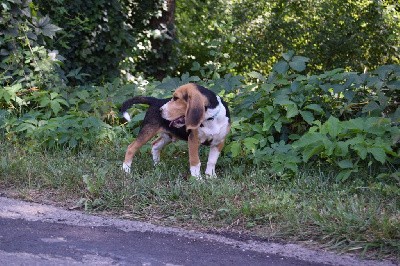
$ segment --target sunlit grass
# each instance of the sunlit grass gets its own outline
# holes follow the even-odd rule
[[[83,149],[79,151],[58,150],[52,151],[31,151],[25,147],[2,143],[0,150],[0,187],[5,191],[13,189],[15,195],[28,200],[41,200],[51,193],[51,199],[68,207],[79,207],[88,211],[107,211],[124,217],[145,220],[163,224],[195,227],[206,230],[237,230],[270,239],[313,242],[335,250],[356,252],[363,254],[382,256],[398,256],[400,249],[400,190],[396,182],[380,181],[369,177],[367,173],[345,183],[335,182],[333,169],[327,168],[323,171],[316,169],[303,169],[299,175],[292,177],[280,177],[270,171],[267,166],[259,167],[248,165],[244,162],[232,161],[228,158],[222,158],[217,168],[218,178],[199,181],[189,177],[188,163],[185,144],[172,145],[164,154],[162,163],[154,168],[148,146],[136,157],[132,167],[132,174],[127,175],[121,171],[121,163],[126,147],[126,142],[112,145]],[[206,160],[206,148],[202,152],[202,161]]]

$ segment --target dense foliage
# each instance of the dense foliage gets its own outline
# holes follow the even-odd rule
[[[66,58],[64,68],[70,71],[76,69],[91,75],[85,79],[93,81],[109,80],[119,76],[122,72],[127,75],[128,79],[137,72],[155,76],[160,71],[169,72],[172,65],[171,55],[173,39],[173,25],[157,22],[164,14],[168,7],[164,0],[139,1],[135,0],[124,0],[100,1],[96,0],[84,1],[73,1],[35,0],[35,8],[43,14],[48,14],[57,25],[62,25],[63,29],[49,45],[50,49],[55,49]]]
[[[305,68],[305,63],[310,59],[289,53],[283,54],[283,59],[275,64],[273,71],[267,78],[256,72],[250,73],[258,82],[247,87],[239,95],[237,104],[241,107],[237,114],[239,123],[232,127],[239,133],[236,141],[231,143],[230,147],[234,155],[238,155],[242,152],[253,155],[256,163],[265,161],[272,164],[273,171],[283,172],[287,169],[297,172],[300,162],[306,163],[317,158],[332,165],[337,165],[339,170],[338,179],[347,179],[351,173],[357,172],[362,162],[370,166],[375,162],[399,165],[399,152],[398,145],[400,138],[400,109],[398,101],[400,97],[400,65],[389,65],[378,68],[373,72],[360,74],[337,69],[318,75],[305,76],[300,74]]]
[[[1,70],[0,83],[2,87],[9,85],[13,85],[27,90],[39,87],[55,87],[62,86],[61,78],[63,74],[58,64],[61,58],[56,51],[50,51],[45,47],[49,41],[53,38],[60,28],[50,23],[50,18],[47,16],[42,17],[32,16],[30,1],[8,1],[1,4],[0,31],[0,51],[1,59],[0,66]],[[5,89],[15,91],[16,87]],[[8,92],[2,92],[4,95]]]
[[[156,56],[164,52],[152,49],[154,38],[166,39],[171,45],[173,29],[162,23],[157,26],[150,22],[154,17],[159,18],[173,1],[111,1],[76,2],[67,5],[65,1],[48,1],[8,0],[1,3],[0,37],[1,58],[0,87],[0,135],[10,141],[21,141],[45,148],[76,148],[97,143],[111,142],[126,137],[130,128],[135,133],[143,116],[143,108],[139,106],[132,111],[133,121],[126,125],[118,114],[118,107],[129,96],[143,93],[165,98],[177,86],[190,82],[198,82],[221,94],[230,104],[233,115],[232,133],[225,149],[226,156],[232,159],[247,157],[240,162],[265,166],[281,176],[291,176],[305,165],[318,163],[333,166],[337,180],[344,181],[365,167],[376,175],[398,178],[400,161],[399,139],[400,107],[400,65],[382,65],[387,62],[396,62],[395,44],[398,40],[396,22],[398,11],[391,2],[349,1],[342,6],[335,2],[315,1],[314,5],[303,2],[289,3],[283,2],[221,1],[204,17],[211,4],[206,1],[198,13],[187,10],[192,1],[180,2],[177,26],[179,30],[181,69],[192,71],[174,78],[166,77],[160,82],[141,76],[139,72],[150,74],[167,68],[154,68],[159,58],[172,70],[175,63]],[[315,35],[322,19],[327,22],[335,20],[335,13],[347,27],[324,27]],[[85,81],[104,80],[118,76],[123,69],[126,78],[90,85]],[[310,56],[300,56],[291,51],[276,55],[287,47],[294,47]],[[267,19],[276,30],[261,32],[261,26]],[[252,24],[246,10],[257,11]],[[368,65],[372,70],[350,72],[347,68],[361,69]],[[360,44],[358,32],[370,37]],[[293,45],[282,45],[282,35]],[[337,45],[338,40],[349,41],[344,47]],[[197,38],[190,38],[189,28],[196,33]],[[307,30],[306,40],[298,39]],[[358,33],[346,40],[349,32]],[[266,70],[273,61],[273,66],[267,75]],[[192,24],[181,24],[190,19],[194,20]],[[143,51],[139,48],[145,43],[149,44]],[[251,68],[259,71],[242,72]],[[349,12],[342,11],[346,7],[351,7]],[[333,48],[322,52],[325,46]],[[333,42],[325,45],[321,40]],[[301,24],[295,17],[303,18]],[[396,15],[389,19],[388,13]],[[170,47],[159,48],[172,51]],[[63,26],[63,30],[52,22]],[[251,42],[243,36],[257,41]],[[223,15],[226,19],[217,21]]]
[[[329,69],[346,68],[355,71],[362,71],[366,68],[373,69],[378,65],[399,63],[398,51],[400,44],[400,8],[397,1],[348,0],[344,1],[340,0],[326,1],[322,0],[300,1],[258,1],[248,0],[238,1],[212,0],[201,1],[189,0],[177,2],[177,22],[178,36],[181,41],[180,48],[182,52],[180,69],[184,71],[192,66],[193,58],[203,66],[227,69],[234,73],[241,73],[256,70],[264,74],[269,72],[273,64],[281,54],[289,50],[294,50],[298,53],[308,57],[311,61],[309,69],[318,72]]]

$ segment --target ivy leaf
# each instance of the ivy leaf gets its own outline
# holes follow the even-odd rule
[[[71,138],[68,143],[69,147],[74,148],[78,145],[76,144],[78,144],[77,139],[73,138]]]
[[[392,70],[392,66],[388,65],[386,65],[378,67],[375,71],[375,73],[377,73],[380,79],[383,80],[387,78],[387,77],[393,69]]]
[[[50,24],[50,19],[48,15],[46,15],[46,16],[39,19],[39,21],[35,20],[37,21],[34,21],[36,26],[40,28],[41,28],[49,24]]]
[[[261,89],[267,93],[268,94],[272,92],[275,86],[275,84],[269,83],[264,83],[261,85]]]
[[[44,35],[51,38],[51,39],[55,36],[57,31],[61,30],[61,28],[55,25],[50,23],[50,18],[47,16],[46,16],[42,18],[41,17],[39,21],[34,21],[35,26],[36,26],[38,31],[42,33]]]
[[[304,162],[308,162],[308,161],[312,156],[320,154],[324,149],[324,146],[322,144],[318,144],[320,145],[314,146],[314,147],[310,149],[304,150],[302,154],[303,156],[303,160]]]
[[[196,61],[192,63],[192,68],[189,70],[193,71],[197,71],[201,69],[201,65]]]
[[[82,91],[78,91],[76,94],[77,97],[83,100],[84,100],[88,98],[89,98],[90,95],[89,95],[88,91],[84,90],[80,90]]]
[[[386,108],[390,99],[388,98],[390,97],[385,96],[384,93],[380,92],[378,94],[378,100],[380,107],[380,109],[382,109]]]
[[[347,121],[343,122],[343,124],[342,124],[344,128],[355,132],[360,132],[366,129],[364,120],[361,118],[357,118],[355,119],[351,119]]]
[[[176,89],[177,88],[181,85],[181,82],[179,78],[174,78],[166,77],[168,78],[164,78],[162,82],[160,84],[156,86],[156,89],[160,89],[171,90],[171,91]]]
[[[53,24],[50,24],[46,25],[46,26],[42,28],[42,31],[43,35],[50,37],[52,39],[56,34],[56,32],[61,30],[61,28]]]
[[[335,154],[338,156],[342,156],[344,157],[348,155],[348,148],[349,144],[347,142],[343,141],[340,141],[336,142],[334,149]]]
[[[294,56],[292,59],[292,61],[297,62],[302,62],[306,63],[309,62],[310,59],[306,57],[302,56]]]

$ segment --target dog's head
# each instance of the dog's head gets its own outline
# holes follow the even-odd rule
[[[171,125],[177,127],[181,127],[185,125],[187,129],[193,129],[198,128],[204,119],[205,113],[205,109],[208,104],[208,100],[197,88],[195,84],[186,84],[176,89],[171,100],[165,104],[161,107],[162,117],[167,120],[171,121]]]

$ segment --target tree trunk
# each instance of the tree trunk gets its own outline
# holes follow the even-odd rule
[[[157,29],[161,31],[162,35],[160,38],[156,38],[152,39],[152,47],[158,52],[155,56],[155,61],[153,65],[158,67],[155,71],[154,76],[159,80],[161,80],[167,75],[169,67],[171,69],[173,62],[170,60],[172,59],[173,47],[176,38],[175,25],[175,0],[167,0],[167,10],[163,10],[161,17],[157,18],[153,18],[150,23],[153,29]]]

